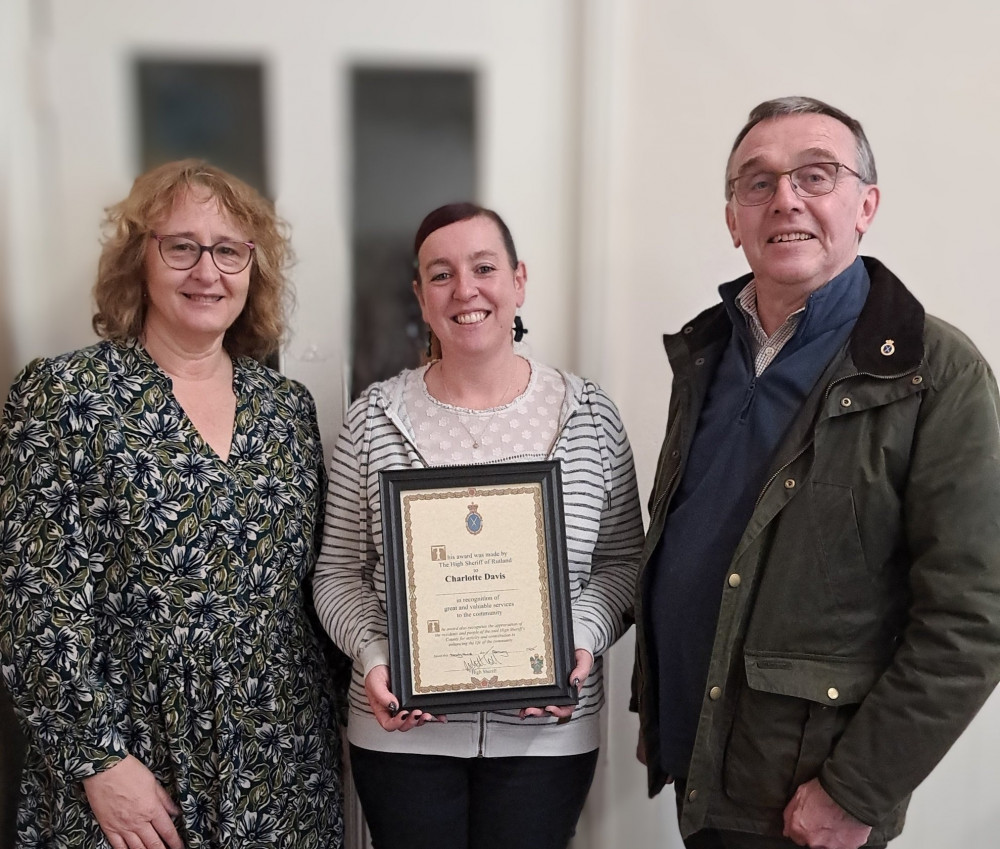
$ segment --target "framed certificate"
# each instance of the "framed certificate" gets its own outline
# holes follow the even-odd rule
[[[403,709],[418,709],[440,714],[576,703],[577,692],[568,682],[574,657],[560,469],[557,460],[493,465],[455,466],[380,472],[384,543],[391,686]]]

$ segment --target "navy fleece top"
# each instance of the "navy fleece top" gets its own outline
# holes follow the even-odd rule
[[[860,258],[838,276],[810,295],[796,332],[762,374],[755,378],[747,321],[734,302],[746,278],[721,285],[720,292],[734,329],[709,387],[679,488],[674,496],[661,539],[651,559],[652,575],[648,600],[658,667],[662,767],[673,776],[686,777],[705,691],[723,585],[734,554],[774,460],[779,444],[825,367],[846,342],[869,292],[869,277]]]

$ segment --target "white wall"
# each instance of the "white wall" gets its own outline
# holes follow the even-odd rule
[[[670,376],[659,337],[716,299],[715,286],[745,271],[743,259],[730,245],[723,221],[723,168],[729,145],[753,104],[771,97],[800,92],[826,99],[862,119],[876,152],[883,192],[882,208],[864,247],[894,269],[931,310],[966,330],[994,364],[1000,363],[1000,340],[993,330],[1000,294],[991,278],[998,222],[993,141],[1000,136],[1000,62],[993,41],[1000,28],[1000,12],[991,0],[953,0],[930,8],[899,0],[845,0],[836,4],[724,0],[582,0],[586,25],[579,35],[561,0],[467,3],[428,0],[380,23],[373,4],[333,2],[246,2],[143,4],[112,0],[3,0],[0,100],[0,168],[0,375],[5,382],[2,346],[16,330],[14,362],[90,342],[88,296],[101,206],[123,195],[130,180],[121,86],[122,41],[156,46],[167,20],[189,4],[203,16],[232,13],[232,25],[194,28],[191,43],[270,56],[276,68],[268,83],[276,96],[272,149],[281,210],[293,223],[300,285],[299,335],[290,352],[297,375],[322,394],[325,434],[335,430],[341,409],[335,388],[343,362],[347,267],[344,91],[333,87],[334,71],[356,58],[470,61],[507,55],[516,67],[524,50],[552,50],[553,58],[541,73],[524,71],[488,82],[488,118],[511,128],[487,155],[522,176],[548,166],[578,170],[579,183],[559,169],[546,190],[493,169],[484,176],[484,197],[507,214],[531,273],[528,308],[539,319],[529,339],[540,356],[598,378],[621,406],[635,450],[642,493],[647,493],[665,419]],[[574,847],[678,847],[670,794],[646,801],[643,772],[634,762],[635,720],[626,710],[632,637],[625,638],[610,658],[608,729],[600,771]],[[1000,822],[993,772],[1000,759],[1000,701],[995,697],[915,798],[900,849],[994,845]],[[454,36],[472,5],[499,9],[475,38],[461,44]],[[68,99],[53,82],[75,72],[94,96]],[[579,78],[565,81],[562,54],[576,49]],[[575,228],[552,222],[555,208],[575,208]],[[64,260],[47,245],[64,234],[70,242]],[[110,32],[94,23],[98,10],[118,21]],[[558,260],[568,243],[579,259],[565,267]],[[541,81],[557,101],[546,106]],[[562,34],[539,44],[542,31]],[[82,134],[66,131],[77,120]]]
[[[291,223],[297,262],[292,272],[299,303],[283,362],[286,373],[306,383],[316,397],[325,445],[330,452],[341,420],[350,310],[350,137],[349,70],[356,64],[471,68],[479,72],[479,200],[502,210],[530,261],[530,299],[525,311],[532,349],[547,360],[566,366],[573,355],[574,324],[563,320],[562,305],[572,300],[573,236],[571,189],[579,142],[570,132],[578,100],[571,75],[577,11],[571,0],[507,0],[501,6],[488,0],[357,3],[350,0],[226,0],[138,4],[129,0],[2,0],[10,49],[3,57],[11,72],[0,83],[12,109],[1,117],[12,139],[11,192],[0,214],[14,235],[5,265],[11,269],[8,291],[13,359],[20,365],[31,357],[56,353],[94,342],[89,322],[103,208],[127,194],[139,162],[131,62],[137,56],[261,61],[264,71],[267,163],[279,213]]]
[[[616,54],[615,189],[610,210],[608,339],[604,342],[603,380],[620,405],[635,449],[642,492],[648,492],[665,419],[670,375],[659,337],[717,299],[716,285],[747,271],[742,255],[731,247],[723,217],[723,168],[732,141],[752,106],[771,97],[801,93],[825,99],[861,119],[874,149],[883,193],[879,214],[862,247],[892,268],[931,311],[966,330],[994,366],[1000,365],[1000,335],[996,330],[1000,293],[995,273],[999,200],[992,178],[1000,129],[1000,52],[996,48],[1000,8],[989,0],[953,0],[943,3],[855,0],[830,4],[770,0],[690,3],[677,0],[629,0],[616,4],[617,33],[610,43]],[[915,794],[905,834],[892,846],[907,849],[996,845],[1000,822],[994,767],[1000,759],[1000,698],[994,697],[941,765]],[[629,741],[624,734],[612,767],[629,783],[619,835],[632,834],[621,845],[664,846],[653,836],[670,798],[647,809],[634,800],[637,783],[624,766]],[[610,727],[631,729],[631,720],[614,704]]]
[[[16,320],[31,320],[31,299],[25,281],[31,279],[30,267],[38,240],[37,215],[36,159],[35,130],[39,116],[35,107],[34,64],[30,56],[31,13],[25,3],[2,3],[0,7],[0,117],[0,200],[0,388],[0,396],[4,396],[16,369],[22,365],[15,341]]]
[[[9,184],[9,164],[12,160],[11,147],[11,134],[9,126],[4,122],[0,127],[0,386],[6,387],[11,380],[14,367],[9,324],[10,308],[8,304],[10,269],[6,259],[9,255],[10,231],[9,212],[11,190]],[[11,114],[13,110],[10,103],[14,93],[13,78],[17,55],[14,46],[17,29],[13,6],[3,4],[0,8],[0,114]]]

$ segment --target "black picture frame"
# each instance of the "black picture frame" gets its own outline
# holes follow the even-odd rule
[[[383,532],[390,667],[390,684],[402,710],[420,710],[438,714],[577,704],[577,691],[567,680],[575,663],[564,512],[559,460],[392,470],[379,472]],[[413,639],[419,624],[411,615],[421,585],[441,587],[441,580],[459,579],[437,577],[434,569],[424,578],[418,577],[414,557],[407,558],[407,539],[413,528],[407,526],[408,496],[424,499],[464,498],[503,497],[537,484],[535,527],[503,527],[501,534],[527,533],[544,538],[544,552],[539,552],[539,597],[544,599],[540,618],[547,617],[551,635],[551,672],[546,669],[545,683],[527,683],[522,679],[496,685],[497,677],[470,684],[414,687],[414,668],[420,668],[421,639]],[[465,520],[469,535],[480,533],[467,526],[476,524],[477,505],[470,502]],[[491,610],[453,615],[488,615]],[[539,655],[530,658],[534,672]],[[462,593],[469,596],[478,590],[470,589]],[[533,586],[524,588],[530,598]]]

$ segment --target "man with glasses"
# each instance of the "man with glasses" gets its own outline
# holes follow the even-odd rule
[[[689,849],[809,846],[824,849],[882,846],[901,831],[909,795],[939,761],[988,697],[1000,676],[1000,402],[991,368],[963,334],[930,315],[884,264],[859,254],[859,242],[874,220],[880,197],[873,154],[859,122],[815,99],[794,97],[761,103],[737,137],[727,164],[725,217],[734,246],[743,249],[752,273],[719,287],[722,301],[664,340],[674,374],[668,426],[650,501],[650,522],[636,602],[638,628],[634,694],[641,721],[639,756],[647,765],[651,796],[674,781],[682,835]]]

